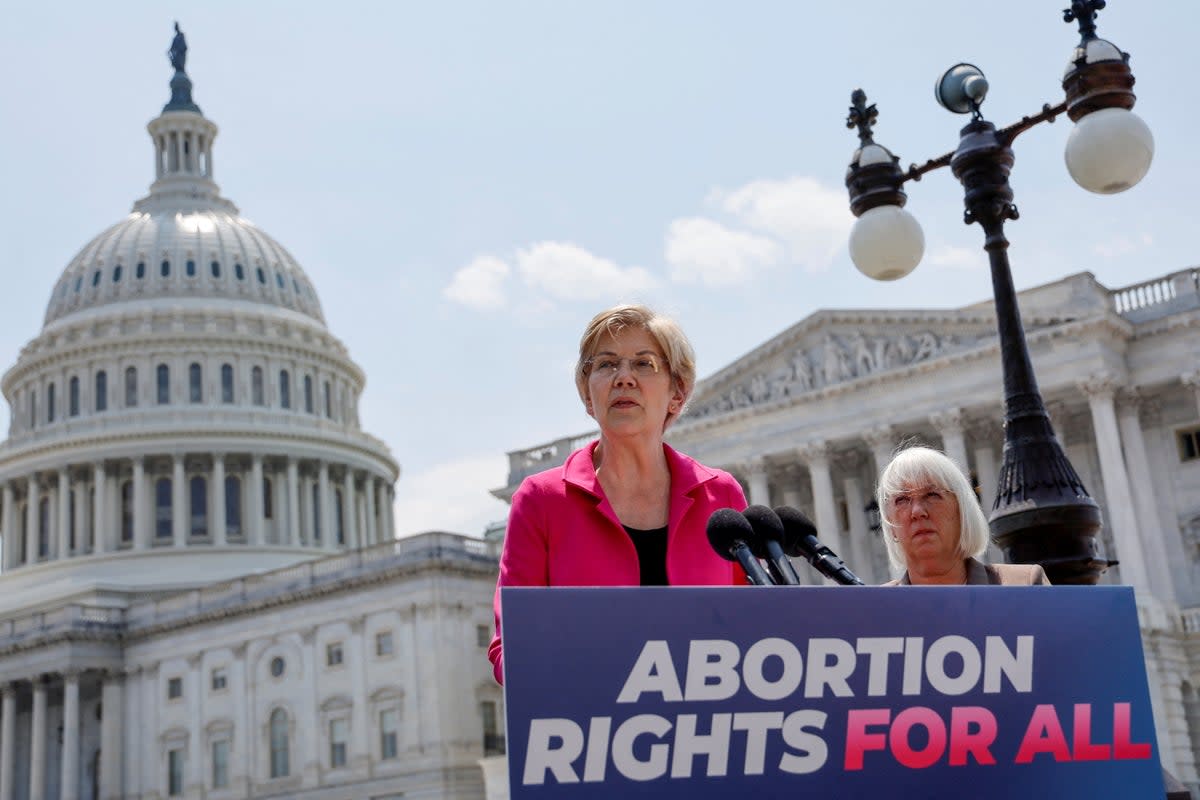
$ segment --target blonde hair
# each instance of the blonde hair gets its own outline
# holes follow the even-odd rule
[[[678,324],[673,319],[657,313],[643,305],[621,304],[599,312],[588,324],[580,340],[578,361],[575,367],[575,381],[580,398],[586,405],[588,401],[588,364],[604,335],[614,336],[628,328],[645,330],[653,338],[665,357],[672,378],[685,400],[677,412],[668,412],[665,425],[669,424],[682,413],[694,387],[696,371],[694,349]]]
[[[960,532],[958,545],[961,558],[978,558],[986,551],[989,540],[988,524],[963,467],[940,451],[925,446],[913,446],[896,453],[880,475],[875,497],[880,511],[884,541],[890,563],[898,570],[906,570],[907,562],[903,549],[895,538],[895,523],[889,516],[892,497],[910,487],[930,483],[943,487],[955,495],[959,509]]]

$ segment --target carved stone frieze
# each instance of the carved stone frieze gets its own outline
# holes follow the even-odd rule
[[[816,344],[806,343],[791,350],[711,397],[707,397],[691,406],[685,415],[686,419],[697,419],[777,402],[796,397],[831,386],[875,374],[907,367],[976,343],[954,335],[925,330],[911,333],[904,332],[892,334],[828,333]]]

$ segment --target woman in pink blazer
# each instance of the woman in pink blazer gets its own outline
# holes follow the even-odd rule
[[[581,339],[575,377],[582,402],[601,430],[597,441],[569,455],[563,465],[525,479],[513,496],[495,596],[496,632],[488,651],[497,681],[503,683],[503,661],[500,622],[500,587],[509,586],[733,585],[746,583],[741,568],[714,553],[706,537],[708,515],[720,508],[745,509],[746,503],[740,484],[726,472],[704,466],[667,446],[662,439],[667,426],[681,414],[696,381],[693,349],[677,323],[642,306],[622,305],[601,312],[589,323]]]

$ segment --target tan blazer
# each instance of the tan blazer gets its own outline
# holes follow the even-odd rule
[[[1051,585],[1042,567],[1036,564],[985,564],[973,558],[966,559],[967,574],[966,585],[991,585],[1012,586]],[[902,577],[882,584],[884,586],[906,586],[911,585],[907,571]]]

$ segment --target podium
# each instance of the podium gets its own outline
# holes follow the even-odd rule
[[[742,793],[760,798],[897,796],[906,798],[1165,797],[1132,589],[1125,587],[971,587],[890,587],[502,588],[509,795],[515,800],[542,798],[727,798]]]

